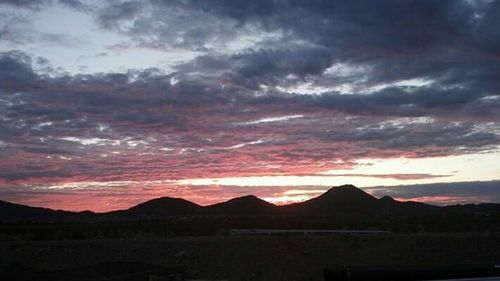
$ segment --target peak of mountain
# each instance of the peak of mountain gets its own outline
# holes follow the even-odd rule
[[[378,200],[362,190],[352,185],[341,185],[343,186],[332,187],[326,192],[317,197],[313,198],[301,203],[292,204],[288,206],[282,206],[282,208],[289,212],[305,215],[323,216],[327,216],[342,213],[346,213],[350,214],[357,213],[369,213],[376,210]]]
[[[110,212],[114,214],[125,215],[132,215],[160,217],[166,217],[181,216],[194,215],[198,213],[202,207],[199,205],[184,199],[180,198],[165,197],[161,197],[147,201],[132,207],[126,210],[120,211]]]
[[[271,214],[277,210],[277,206],[259,198],[253,195],[249,195],[232,199],[225,202],[219,203],[205,207],[205,214],[228,215],[262,215]]]
[[[332,187],[328,191],[316,198],[320,199],[324,199],[337,202],[349,202],[372,201],[377,199],[364,191],[352,185],[341,185],[343,186]]]
[[[272,205],[274,205],[264,200],[259,198],[254,195],[248,195],[244,196],[235,198],[229,200],[218,204],[255,204]]]
[[[330,188],[327,192],[329,191],[340,190],[360,190],[359,188],[351,184],[343,184],[345,185],[335,186]]]
[[[155,198],[139,204],[129,209],[139,209],[147,207],[168,207],[182,207],[186,206],[195,207],[200,207],[199,205],[190,201],[186,200],[182,198],[168,197],[162,197],[158,198]]]
[[[388,203],[392,203],[397,202],[395,199],[390,196],[386,195],[387,196],[384,196],[380,198],[379,197],[379,201]]]
[[[430,214],[440,208],[422,203],[410,202],[400,202],[394,199],[389,196],[385,196],[379,199],[352,185],[343,185],[341,186],[333,187],[321,195],[301,203],[294,204],[287,206],[282,206],[289,212],[303,215],[324,216],[331,216],[339,214],[374,215],[394,215],[398,216],[419,215]]]

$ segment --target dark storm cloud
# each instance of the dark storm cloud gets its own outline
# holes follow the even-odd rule
[[[119,3],[114,3],[104,9],[100,11],[98,18],[101,24],[105,28],[110,28],[114,25],[119,23],[119,22],[124,20],[131,19],[141,11],[143,4],[139,1],[127,1]]]
[[[177,5],[199,9],[207,12],[214,13],[218,15],[227,16],[240,20],[244,20],[253,17],[269,16],[276,12],[278,1],[268,1],[264,0],[250,1],[239,1],[217,0],[204,1],[200,0],[181,1],[175,0],[163,0],[158,1],[154,0],[153,3],[160,3],[168,5]]]
[[[38,83],[38,75],[33,72],[32,67],[31,57],[21,52],[13,51],[7,53],[3,53],[0,57],[0,82],[2,90],[9,91],[15,91],[31,89]]]
[[[0,4],[4,4],[11,5],[16,7],[27,8],[38,8],[43,5],[46,4],[53,2],[49,0],[0,0]]]
[[[339,130],[332,128],[326,132],[322,132],[319,136],[325,140],[338,141],[348,141],[371,142],[371,145],[386,149],[401,149],[410,151],[422,147],[434,146],[442,148],[444,154],[451,153],[456,147],[463,146],[470,149],[472,153],[479,147],[494,146],[499,142],[499,138],[496,134],[489,132],[489,128],[481,128],[481,125],[470,123],[431,122],[413,123],[411,121],[403,119],[398,121],[397,119],[379,122],[371,122],[364,118],[352,124],[350,130],[343,129]],[[452,150],[448,150],[451,146]]]
[[[113,27],[130,36],[138,45],[162,49],[170,47],[179,47],[197,50],[211,50],[203,56],[205,61],[219,62],[220,72],[229,72],[234,82],[254,90],[261,84],[288,86],[291,82],[284,78],[289,74],[297,75],[300,81],[317,83],[328,88],[347,82],[365,87],[417,78],[437,79],[435,89],[446,88],[451,92],[456,90],[474,92],[478,95],[497,94],[500,73],[498,49],[500,38],[497,30],[491,29],[499,21],[495,15],[500,9],[498,2],[484,1],[360,1],[352,2],[319,0],[315,1],[182,1],[149,1],[151,13],[142,13],[136,2],[127,2],[111,4],[98,12],[98,17],[106,28]],[[340,63],[371,68],[369,72],[354,75],[351,79],[341,81],[338,77],[324,77],[320,74],[334,63]],[[276,31],[278,37],[262,37],[260,42],[234,51],[226,45],[243,36],[258,37]],[[449,95],[433,94],[433,98],[447,100]],[[132,20],[132,25],[119,25],[122,19]],[[455,94],[450,100],[465,98],[466,94]]]
[[[346,48],[343,53],[347,56],[351,53],[358,56],[373,57],[374,52],[390,55],[405,54],[420,52],[440,47],[451,47],[474,46],[479,43],[478,39],[486,34],[497,21],[495,13],[499,8],[497,1],[486,5],[487,1],[480,1],[476,4],[465,1],[376,1],[359,1],[353,2],[320,0],[314,1],[175,1],[151,1],[155,7],[173,7],[185,10],[198,10],[208,14],[223,16],[250,24],[257,23],[268,30],[281,29],[293,32],[293,39],[305,39],[312,43],[322,46]],[[493,31],[492,37],[498,36],[498,31]],[[487,42],[498,41],[491,38]]]
[[[459,41],[462,34],[484,39],[490,30],[494,33],[490,35],[498,35],[498,30],[492,28],[498,21],[496,14],[500,6],[498,2],[490,1],[440,1],[434,0],[414,1],[395,1],[389,0],[376,2],[367,0],[353,2],[345,1],[314,0],[240,1],[227,1],[223,0],[203,1],[194,0],[188,1],[151,1],[157,5],[161,2],[168,6],[179,6],[189,9],[196,9],[221,16],[225,16],[241,21],[258,21],[268,28],[281,28],[290,30],[296,33],[301,37],[310,39],[317,44],[330,46],[341,45],[348,47],[361,46],[369,43],[371,47],[406,51],[424,48],[439,44],[448,46],[455,43],[464,43]],[[487,43],[499,42],[490,38]]]
[[[235,55],[231,59],[235,68],[234,71],[240,76],[248,78],[266,76],[270,75],[283,77],[291,73],[301,76],[320,74],[324,69],[331,65],[328,50],[321,48],[312,48],[308,48],[289,50],[266,50],[252,51],[245,53]]]
[[[468,118],[472,116],[493,120],[498,118],[498,113],[491,109],[498,107],[498,94],[489,95],[485,92],[481,92],[480,89],[475,90],[469,89],[465,90],[459,89],[442,90],[438,89],[426,89],[413,91],[410,93],[398,88],[390,88],[368,95],[355,95],[327,94],[316,96],[305,96],[301,98],[306,104],[333,109],[351,114],[368,115],[419,116],[451,116],[460,119],[463,117]],[[482,113],[478,111],[477,107],[483,107]]]
[[[84,7],[85,6],[81,1],[77,0],[59,0],[60,3],[64,5],[66,5],[73,8],[79,9]]]

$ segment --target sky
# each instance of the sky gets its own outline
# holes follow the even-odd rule
[[[180,197],[204,205],[220,202],[234,197],[253,194],[273,203],[282,204],[306,200],[338,185],[353,184],[378,197],[388,195],[401,200],[413,200],[440,205],[463,203],[500,202],[500,1],[480,0],[333,1],[329,0],[149,0],[142,1],[46,0],[0,0],[0,200],[56,209],[106,211],[125,208],[161,196]]]

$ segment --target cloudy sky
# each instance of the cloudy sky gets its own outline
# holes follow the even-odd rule
[[[0,5],[0,200],[61,209],[103,211],[124,208],[158,196],[182,197],[200,204],[208,204],[251,193],[275,203],[300,201],[319,194],[332,186],[348,183],[354,184],[377,196],[388,194],[396,198],[442,204],[500,201],[500,1],[483,0],[353,1],[310,0],[151,0],[147,1],[1,0]]]

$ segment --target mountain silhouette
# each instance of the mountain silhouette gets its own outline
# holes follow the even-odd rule
[[[285,209],[289,209],[290,212],[306,215],[329,215],[337,213],[364,213],[373,211],[375,209],[378,200],[374,197],[363,191],[351,185],[344,185],[342,186],[334,187],[319,196],[300,203],[292,204],[288,206],[284,206]]]
[[[49,208],[34,207],[2,201],[0,199],[0,221],[34,220],[42,220],[46,221],[57,220],[76,220],[85,218],[94,215],[94,213],[90,211],[79,212],[75,212],[47,209]]]
[[[204,214],[211,215],[250,215],[254,216],[261,215],[268,215],[275,214],[279,207],[252,195],[248,195],[243,197],[235,198],[228,201],[208,206],[204,208]]]
[[[449,213],[484,214],[500,215],[500,204],[475,204],[440,207],[417,202],[401,202],[387,196],[378,199],[358,188],[352,185],[343,185],[330,189],[319,196],[303,202],[280,206],[277,206],[252,195],[236,198],[220,203],[207,206],[201,206],[192,202],[179,198],[164,197],[150,200],[127,209],[104,213],[56,211],[49,209],[32,207],[0,201],[0,220],[5,221],[28,220],[61,220],[100,219],[110,220],[117,219],[157,219],[173,217],[198,216],[264,216],[268,215],[277,216],[334,216],[343,214],[368,216],[379,215],[402,216],[413,216]]]
[[[329,216],[339,214],[379,215],[403,215],[426,214],[438,210],[439,207],[416,202],[399,202],[388,196],[378,199],[356,187],[352,185],[341,185],[343,186],[333,187],[326,192],[319,196],[306,201],[285,206],[282,208],[287,209],[287,213],[291,213],[312,216]]]
[[[199,214],[202,208],[200,205],[194,203],[181,198],[161,197],[144,202],[128,209],[110,212],[106,214],[107,216],[134,217],[155,218],[189,216]]]

